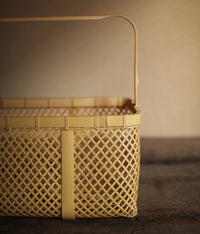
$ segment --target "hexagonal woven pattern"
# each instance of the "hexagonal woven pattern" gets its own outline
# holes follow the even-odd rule
[[[75,194],[74,202],[75,208],[75,217],[106,217],[121,216],[132,217],[137,214],[136,202],[137,200],[139,174],[140,162],[140,144],[139,131],[138,127],[130,127],[132,128],[103,129],[99,130],[91,129],[84,129],[75,131],[75,186],[74,190]]]

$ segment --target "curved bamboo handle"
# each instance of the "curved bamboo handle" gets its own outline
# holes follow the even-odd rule
[[[34,17],[16,17],[4,18],[0,18],[0,22],[4,22],[25,21],[65,21],[84,20],[98,20],[113,17],[119,17],[124,19],[130,23],[134,31],[135,37],[134,57],[134,100],[136,107],[137,105],[137,100],[138,84],[137,65],[137,30],[135,25],[133,21],[129,18],[125,16],[121,15],[85,15],[83,16],[54,16]]]

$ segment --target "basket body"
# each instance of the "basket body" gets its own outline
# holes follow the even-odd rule
[[[82,99],[3,99],[0,113],[0,215],[29,216],[41,216],[71,218],[82,217],[134,217],[137,213],[137,199],[140,163],[140,147],[139,126],[141,117],[139,110],[135,108],[130,99],[116,98],[94,98]]]

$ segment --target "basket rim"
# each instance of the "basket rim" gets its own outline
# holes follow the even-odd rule
[[[1,101],[0,109],[17,108],[62,108],[69,107],[73,108],[80,107],[113,107],[117,106],[119,107],[126,106],[133,111],[133,114],[117,115],[108,115],[80,116],[46,117],[41,116],[27,117],[0,117],[0,129],[16,129],[21,128],[25,129],[56,128],[66,129],[73,128],[96,128],[119,127],[128,127],[138,125],[141,123],[141,113],[138,107],[136,107],[133,100],[129,98],[117,97],[95,97],[91,98],[2,98]]]

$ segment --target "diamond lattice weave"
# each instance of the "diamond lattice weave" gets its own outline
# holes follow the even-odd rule
[[[60,217],[61,207],[61,131],[37,131],[31,130],[29,131],[1,131],[0,134],[0,215],[31,216],[43,216]]]
[[[131,217],[136,215],[137,211],[136,205],[138,188],[140,152],[139,135],[139,129],[136,127],[110,129],[80,129],[74,130],[74,146],[75,150],[74,155],[74,206],[75,217],[103,217],[124,216]],[[31,216],[40,216],[61,217],[61,158],[62,152],[61,131],[57,130],[39,131],[31,130],[27,131],[13,130],[11,131],[1,131],[0,138],[0,185],[1,189],[0,198],[0,215]]]
[[[79,130],[75,131],[75,186],[74,190],[75,194],[74,202],[75,206],[75,217],[106,217],[121,216],[132,217],[136,215],[137,211],[136,205],[138,189],[140,152],[139,131],[138,127],[130,127],[132,128],[104,129],[100,130],[88,129]]]

